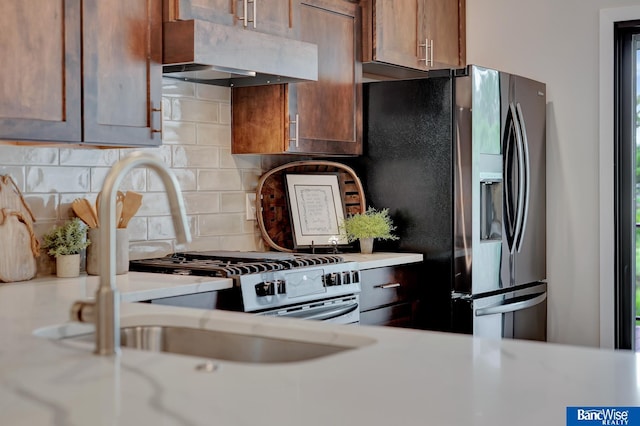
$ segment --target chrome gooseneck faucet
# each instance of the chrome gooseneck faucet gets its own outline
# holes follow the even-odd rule
[[[116,287],[116,248],[115,241],[116,219],[116,192],[126,174],[132,169],[139,166],[146,166],[156,171],[160,177],[167,191],[177,240],[183,244],[192,241],[187,221],[183,199],[176,177],[160,159],[153,155],[140,152],[134,152],[114,165],[106,177],[103,185],[101,200],[98,213],[100,226],[100,236],[102,243],[100,250],[100,262],[99,266],[100,276],[99,288],[96,292],[95,302],[78,301],[73,304],[71,312],[72,320],[84,322],[95,322],[95,329],[96,344],[95,353],[99,355],[112,355],[120,352],[120,327],[119,308],[120,302],[119,293]]]

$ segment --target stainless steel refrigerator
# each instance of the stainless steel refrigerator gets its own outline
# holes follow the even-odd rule
[[[421,274],[421,295],[415,324],[421,328],[471,333],[480,336],[546,340],[546,262],[545,139],[546,85],[523,77],[476,66],[458,70],[450,70],[422,79],[365,83],[365,140],[364,155],[352,163],[363,181],[368,204],[378,208],[388,208],[397,226],[400,240],[388,243],[376,242],[376,250],[398,250],[424,253],[425,261]]]

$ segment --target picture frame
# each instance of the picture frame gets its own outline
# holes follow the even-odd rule
[[[287,198],[291,220],[294,248],[331,246],[347,244],[346,238],[340,234],[339,227],[344,219],[344,207],[338,178],[338,174],[330,173],[322,174],[285,174],[285,185],[287,192]]]

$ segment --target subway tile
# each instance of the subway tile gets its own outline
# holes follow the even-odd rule
[[[172,103],[170,98],[163,97],[162,100],[162,117],[163,121],[166,120],[170,120],[172,116]]]
[[[231,122],[231,105],[226,103],[220,103],[219,120],[220,123],[225,124],[230,124]]]
[[[151,240],[174,239],[176,236],[173,223],[173,220],[171,216],[158,216],[156,217],[150,217],[147,219],[148,233],[148,239]],[[189,228],[193,231],[196,226],[196,221],[195,217],[188,217]]]
[[[198,190],[211,191],[211,190],[230,191],[238,191],[243,189],[242,180],[242,173],[238,170],[198,170]]]
[[[163,120],[163,143],[170,144],[183,144],[188,145],[196,143],[196,123]]]
[[[230,148],[231,146],[231,126],[227,124],[210,124],[198,123],[196,126],[196,140],[198,145],[215,145]]]
[[[249,191],[255,191],[257,187],[258,182],[262,174],[261,172],[257,171],[249,171],[245,170],[241,172],[242,176],[242,185],[244,190]]]
[[[171,165],[172,145],[160,145],[162,146],[155,147],[139,148],[141,147],[133,148],[126,148],[120,149],[120,159],[123,159],[129,155],[134,152],[144,152],[152,155],[159,158],[163,163],[169,166]]]
[[[162,83],[162,92],[163,96],[194,97],[196,92],[196,86],[194,83],[168,78],[163,78]]]
[[[85,167],[39,167],[36,166],[27,168],[26,188],[25,192],[87,192],[90,188],[90,169]]]
[[[129,254],[130,260],[144,259],[164,256],[173,252],[174,250],[173,244],[171,240],[164,241],[153,241],[131,242],[129,248]]]
[[[246,220],[246,216],[243,218],[245,219],[243,223],[243,232],[241,233],[254,233],[258,235],[260,235],[260,231],[256,220]]]
[[[231,235],[243,233],[243,227],[244,215],[240,214],[216,214],[212,215],[198,215],[198,228],[199,232],[197,236]]]
[[[145,190],[147,185],[147,181],[146,168],[134,168],[125,175],[118,190],[124,191],[131,190],[140,192]],[[103,186],[104,180],[111,169],[102,167],[100,168],[95,168],[91,169],[91,192],[97,193],[101,191]]]
[[[220,114],[219,109],[219,105],[217,102],[213,102],[197,100],[192,100],[184,98],[177,98],[172,100],[172,113],[171,118],[174,120],[211,123],[218,123]]]
[[[261,159],[259,155],[248,155],[244,154],[240,155],[231,155],[231,149],[227,148],[220,148],[220,168],[241,169],[249,169],[260,170]]]
[[[170,215],[170,208],[167,195],[165,192],[148,192],[143,194],[142,204],[138,212],[138,216],[155,216]]]
[[[221,101],[230,102],[231,98],[231,89],[227,87],[205,84],[195,84],[196,97],[200,99],[211,100],[216,100]]]
[[[264,243],[260,237],[252,234],[242,234],[244,235],[220,236],[220,245],[226,250],[249,251],[264,251],[265,249]]]
[[[220,212],[220,194],[216,192],[201,192],[188,192],[183,194],[183,196],[187,213],[191,215],[216,213]]]
[[[119,154],[117,149],[97,149],[93,148],[89,149],[81,148],[62,148],[59,153],[60,157],[59,161],[60,165],[75,166],[112,166],[119,158]]]
[[[217,147],[211,146],[201,146],[193,145],[189,146],[182,145],[173,147],[173,167],[206,168],[219,168],[219,155]]]
[[[130,242],[141,241],[147,240],[147,217],[141,217],[136,214],[135,216],[131,218],[127,226],[129,233],[129,238]]]
[[[218,250],[227,250],[227,247],[223,246],[220,241],[222,237],[216,236],[206,236],[204,237],[194,237],[191,243],[188,244],[188,250],[195,251]]]
[[[58,148],[49,148],[41,146],[28,146],[0,145],[0,162],[6,165],[58,165]]]
[[[25,189],[25,168],[21,166],[0,166],[0,175],[9,175],[14,182],[18,189],[23,193]]]
[[[173,169],[172,171],[176,177],[182,191],[192,191],[197,189],[197,175],[196,170],[190,169]],[[147,190],[152,191],[167,191],[159,175],[150,169],[148,171]]]
[[[37,221],[46,220],[56,220],[58,217],[59,199],[56,194],[33,194],[33,195],[24,195],[25,200]]]
[[[246,202],[246,192],[224,192],[220,193],[221,207],[221,211],[227,213],[241,213],[245,212]]]

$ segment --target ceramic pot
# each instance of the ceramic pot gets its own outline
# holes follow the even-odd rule
[[[116,275],[126,274],[129,269],[129,236],[127,228],[116,228],[116,240],[115,244],[116,252]],[[100,275],[99,263],[101,247],[105,245],[101,243],[100,232],[100,228],[91,228],[88,232],[88,236],[91,243],[87,248],[87,255],[86,272],[90,275]]]
[[[360,250],[362,254],[371,254],[373,250],[373,244],[374,238],[361,238],[360,240],[359,238],[360,246]]]
[[[56,273],[57,277],[64,278],[71,278],[79,276],[80,266],[80,254],[74,254],[72,255],[61,255],[56,257]]]

